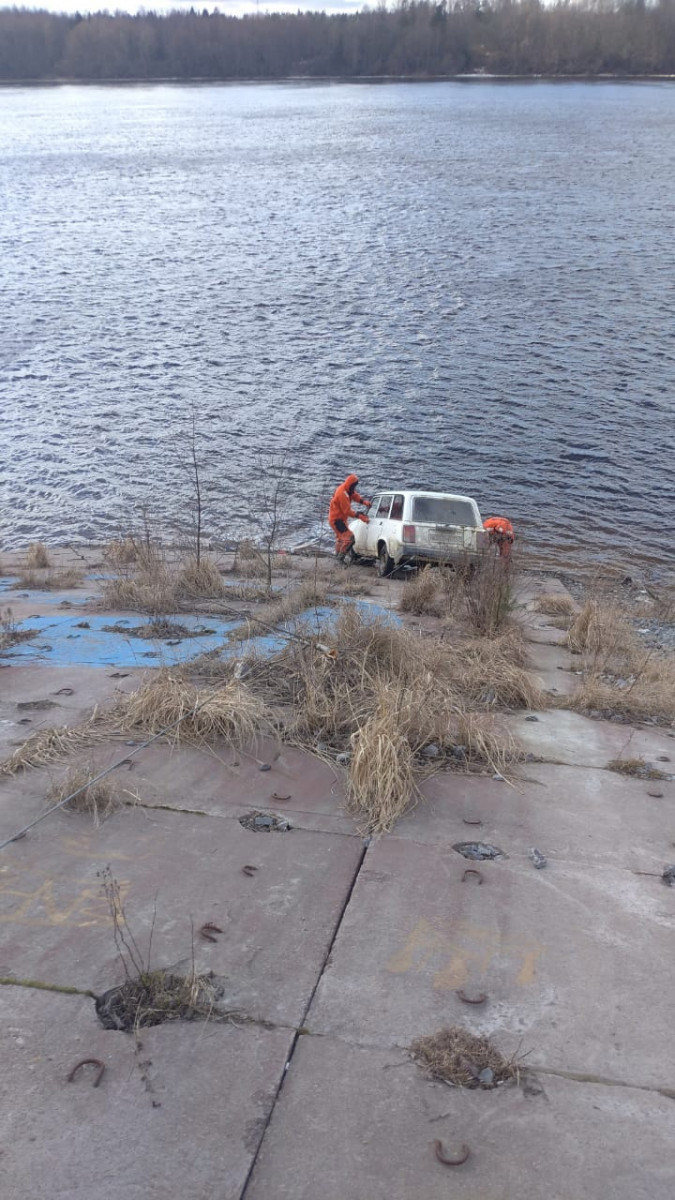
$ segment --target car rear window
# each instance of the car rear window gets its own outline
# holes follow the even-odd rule
[[[421,496],[413,499],[413,521],[422,524],[443,524],[474,527],[476,520],[473,506],[466,501],[444,497]]]

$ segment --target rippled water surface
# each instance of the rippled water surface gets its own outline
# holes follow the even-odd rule
[[[675,363],[673,194],[675,182],[675,85],[502,83],[0,88],[2,303],[0,307],[0,403],[4,541],[99,539],[130,523],[140,503],[167,523],[186,505],[186,420],[194,402],[207,496],[207,530],[224,537],[238,535],[258,508],[258,456],[287,453],[288,511],[297,530],[317,526],[325,493],[351,469],[360,475],[366,494],[378,485],[423,486],[475,494],[484,515],[506,513],[533,543],[565,561],[646,554],[659,570],[672,559]]]

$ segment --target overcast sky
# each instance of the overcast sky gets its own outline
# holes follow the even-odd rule
[[[79,12],[83,14],[105,10],[135,13],[142,11],[154,11],[159,13],[175,10],[188,10],[192,7],[199,12],[206,8],[211,12],[216,8],[224,14],[238,15],[257,12],[290,12],[301,11],[354,12],[364,7],[365,0],[295,0],[258,0],[259,8],[254,0],[221,0],[217,5],[207,0],[175,0],[165,3],[141,3],[137,0],[111,0],[108,4],[103,0],[97,3],[92,0],[84,0],[80,3],[75,0],[45,0],[41,3],[23,4],[17,0],[22,7],[69,13]],[[0,8],[15,6],[0,3]]]

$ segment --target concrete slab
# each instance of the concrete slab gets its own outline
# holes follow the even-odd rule
[[[623,724],[593,720],[571,711],[557,709],[537,714],[540,719],[535,723],[527,722],[525,714],[513,714],[504,718],[505,723],[527,751],[551,761],[565,764],[601,767],[613,759],[643,757],[668,773],[675,770],[675,744],[670,731],[658,727],[638,729]],[[671,765],[657,761],[660,755],[667,755]]]
[[[24,839],[5,848],[0,866],[0,975],[102,991],[119,982],[121,968],[115,951],[107,903],[102,894],[100,873],[108,864],[119,882],[130,926],[145,956],[156,907],[152,952],[153,966],[169,966],[191,958],[193,925],[197,969],[212,970],[226,979],[226,1005],[275,1022],[297,1023],[302,1017],[363,852],[359,839],[296,830],[286,833],[253,833],[234,820],[219,820],[180,813],[124,809],[96,828],[88,815],[54,814]],[[209,920],[223,929],[214,944],[199,937],[199,928]],[[247,865],[255,868],[250,877],[241,870]]]
[[[85,719],[96,705],[106,705],[113,702],[118,692],[134,690],[144,678],[145,672],[130,670],[121,675],[116,672],[85,666],[55,667],[33,664],[4,668],[0,674],[2,693],[0,697],[0,756],[4,757],[10,754],[15,744],[20,744],[38,729],[62,725],[73,726]],[[67,690],[72,688],[72,694],[67,694]],[[50,707],[40,707],[45,703]]]
[[[497,1036],[512,1054],[521,1043],[531,1064],[585,1072],[652,1086],[668,1086],[675,1074],[675,1048],[671,1035],[670,997],[675,987],[675,965],[671,951],[675,917],[675,893],[659,880],[614,869],[561,864],[538,871],[514,860],[471,864],[447,846],[429,846],[391,837],[372,846],[368,851],[306,1022],[312,1031],[373,1045],[407,1045],[418,1033],[458,1022],[477,1032]],[[487,1002],[475,1006],[461,1002],[456,991],[487,994]],[[462,883],[464,868],[478,865],[485,881],[481,887],[470,877]]]
[[[247,1200],[391,1200],[531,1200],[608,1200],[667,1200],[675,1184],[672,1145],[673,1101],[649,1092],[577,1083],[541,1076],[546,1095],[526,1096],[517,1088],[474,1092],[428,1081],[417,1068],[395,1053],[351,1046],[332,1039],[304,1037],[300,1041],[247,1190]],[[464,1142],[471,1150],[465,1165],[451,1169],[437,1162],[432,1142],[439,1138],[447,1154],[457,1151]]]
[[[536,763],[522,766],[527,778],[514,780],[513,788],[490,777],[441,772],[421,785],[424,799],[407,817],[398,822],[391,836],[436,845],[451,845],[456,842],[477,839],[501,846],[511,857],[526,861],[530,847],[537,846],[552,862],[597,863],[624,869],[661,870],[664,863],[675,858],[675,782],[653,783],[598,769],[581,770],[577,768]],[[483,820],[480,827],[465,824],[465,820]],[[660,791],[661,796],[649,796],[649,791]]]
[[[120,793],[132,804],[134,796],[145,806],[196,812],[218,817],[239,818],[253,808],[285,814],[294,827],[359,836],[355,822],[344,810],[344,771],[300,750],[266,738],[244,751],[217,745],[202,748],[186,746],[174,747],[161,740],[144,749],[110,775]],[[0,779],[0,832],[4,829],[7,816],[6,836],[44,810],[50,785],[66,777],[75,760],[67,760],[38,771],[23,772],[12,780]],[[98,744],[78,754],[76,762],[86,766],[92,775],[129,755],[133,749],[126,741],[118,740]]]
[[[90,1200],[160,1200],[181,1196],[238,1200],[287,1060],[291,1037],[288,1031],[197,1022],[170,1024],[142,1030],[142,1048],[136,1052],[133,1036],[101,1029],[91,1000],[15,987],[1,987],[0,992],[0,1032],[3,1068],[0,1080],[0,1155],[3,1195],[14,1200],[65,1200],[84,1195]],[[107,1066],[99,1088],[91,1087],[96,1068],[84,1068],[70,1084],[65,1079],[75,1063],[93,1055]]]
[[[263,739],[243,751],[235,751],[228,747],[210,749],[184,748],[177,750],[158,742],[140,752],[133,772],[133,782],[146,805],[158,804],[181,808],[196,808],[214,815],[239,815],[248,808],[272,808],[287,815],[295,826],[356,834],[355,822],[344,812],[345,791],[344,772],[300,749],[269,739]],[[119,755],[119,745],[112,750]]]

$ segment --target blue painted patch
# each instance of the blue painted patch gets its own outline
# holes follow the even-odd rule
[[[134,615],[109,613],[104,615],[86,615],[50,616],[39,624],[40,632],[34,639],[15,645],[4,653],[3,659],[23,663],[38,662],[55,666],[80,665],[127,667],[157,667],[184,662],[209,651],[222,648],[227,635],[239,622],[229,621],[179,614],[165,618],[194,631],[211,630],[182,640],[175,638],[140,638],[129,633],[108,631],[104,628],[112,625],[133,628],[148,623],[145,618]],[[36,620],[16,621],[17,629],[36,628]],[[77,627],[84,621],[89,625],[89,629]]]

